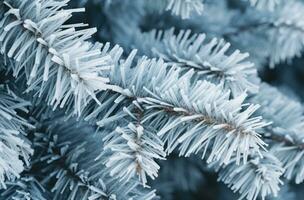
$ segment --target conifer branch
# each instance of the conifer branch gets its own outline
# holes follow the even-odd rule
[[[166,31],[152,31],[148,33],[136,33],[135,45],[141,53],[151,58],[136,56],[136,50],[126,56],[118,45],[111,48],[109,43],[101,44],[88,41],[97,29],[82,29],[86,24],[67,24],[73,13],[82,12],[84,9],[63,9],[70,0],[0,0],[0,41],[1,65],[1,72],[12,73],[21,88],[26,83],[26,90],[31,96],[34,112],[25,116],[37,119],[36,132],[27,137],[32,139],[35,153],[30,163],[29,158],[33,153],[30,142],[26,140],[26,127],[34,127],[20,113],[27,112],[28,103],[9,90],[0,89],[0,145],[9,148],[0,148],[0,184],[5,198],[47,198],[49,192],[53,199],[122,199],[129,198],[150,200],[156,198],[155,191],[140,187],[149,185],[147,178],[155,179],[158,175],[160,164],[156,161],[165,159],[167,153],[173,152],[186,157],[197,154],[220,170],[220,180],[239,193],[241,198],[252,200],[278,194],[281,174],[299,184],[304,181],[304,148],[302,132],[304,125],[303,110],[301,105],[262,85],[262,93],[257,93],[259,81],[253,64],[247,61],[248,54],[230,50],[230,44],[222,40],[213,39],[209,40],[205,34],[195,34],[189,30],[182,30],[177,33],[173,29]],[[279,5],[279,1],[250,0],[252,4],[261,9],[251,25],[242,23],[234,30],[231,26],[224,36],[231,41],[236,40],[241,43],[250,42],[243,39],[243,34],[252,39],[257,35],[267,38],[274,35],[277,39],[264,44],[272,65],[300,54],[303,47],[302,3],[294,1]],[[164,9],[187,19],[193,11],[200,15],[204,4],[199,0],[166,0]],[[116,29],[130,19],[135,20],[119,34],[140,30],[139,23],[146,10],[144,3],[139,3],[134,11],[125,13],[133,16],[115,20],[116,15],[111,16],[108,22]],[[123,38],[130,49],[132,37],[126,34]],[[56,110],[54,115],[44,103],[45,100],[53,109],[62,108],[63,112]],[[247,99],[247,92],[256,95]],[[179,28],[188,26],[185,20]],[[77,114],[79,122],[72,117]],[[113,2],[107,1],[108,8]],[[290,16],[291,11],[297,13]],[[266,152],[268,144],[270,152]]]
[[[238,166],[233,162],[229,163],[227,166],[223,166],[222,169],[215,163],[213,163],[213,167],[216,167],[219,172],[219,176],[218,180],[222,181],[226,184],[235,192],[239,192],[241,194],[240,199],[254,200],[260,197],[264,200],[267,196],[271,195],[276,197],[280,189],[280,187],[283,183],[280,177],[284,171],[279,160],[271,154],[267,153],[263,153],[263,158],[257,157],[253,155],[250,160],[245,165]]]
[[[162,137],[169,137],[172,133],[177,138],[182,135],[184,139],[188,138],[194,142],[196,148],[187,146],[188,142],[185,143],[188,155],[192,153],[197,152],[197,148],[208,147],[211,141],[225,142],[226,145],[219,151],[214,151],[209,161],[217,160],[221,160],[225,163],[229,161],[233,152],[238,152],[238,164],[242,158],[246,163],[248,149],[252,149],[257,152],[266,145],[261,139],[256,130],[266,125],[260,117],[254,118],[249,117],[259,107],[254,105],[249,106],[242,111],[243,102],[246,95],[242,95],[234,99],[230,100],[230,96],[229,92],[224,92],[220,87],[207,82],[201,81],[192,84],[193,71],[181,74],[179,68],[171,67],[166,67],[165,63],[161,60],[157,61],[144,58],[140,59],[135,67],[131,64],[136,52],[132,52],[125,62],[120,65],[115,65],[110,76],[110,83],[114,85],[112,90],[122,94],[143,107],[145,111],[143,122],[151,125],[159,130],[158,135]],[[174,129],[179,127],[179,133]],[[201,139],[195,138],[196,135]],[[208,96],[204,95],[208,92]],[[182,142],[182,138],[178,141]],[[238,141],[237,143],[232,141]]]
[[[276,89],[266,84],[262,84],[260,93],[253,98],[252,102],[261,104],[261,109],[257,113],[263,116],[264,119],[273,123],[265,129],[264,138],[272,141],[271,146],[271,152],[280,159],[285,169],[285,173],[284,176],[288,179],[295,179],[295,182],[299,184],[304,181],[304,139],[303,135],[304,125],[304,110],[302,105],[295,100],[289,98],[281,93]]]
[[[254,6],[259,9],[267,9],[271,11],[274,11],[276,7],[277,6],[281,3],[283,2],[280,0],[246,0],[249,1],[252,6]]]
[[[141,122],[142,115],[142,111],[137,108],[134,114],[129,111],[128,108],[123,109],[129,114],[130,122],[123,127],[118,127],[111,133],[103,136],[103,140],[105,144],[105,150],[110,150],[110,155],[105,164],[109,169],[112,176],[114,175],[122,180],[127,181],[131,178],[137,175],[145,187],[147,183],[147,176],[153,179],[157,177],[160,166],[156,162],[155,160],[158,159],[162,160],[165,159],[166,154],[163,149],[164,145],[163,143],[152,129],[144,126]]]
[[[303,51],[304,43],[304,36],[303,38],[304,28],[303,20],[304,18],[304,6],[303,2],[297,1],[287,1],[277,6],[274,12],[263,10],[259,12],[255,10],[247,10],[242,18],[238,23],[233,30],[223,34],[223,36],[239,46],[244,46],[244,43],[248,44],[248,40],[257,42],[258,41],[262,42],[261,46],[265,50],[266,48],[266,57],[270,59],[270,66],[274,68],[274,65],[286,60],[301,56],[301,52]],[[250,46],[247,51],[251,53]],[[289,13],[295,13],[292,15]]]
[[[7,182],[8,188],[0,194],[5,199],[14,199],[19,200],[24,199],[29,200],[27,199],[40,200],[45,200],[49,199],[49,194],[48,196],[47,192],[43,186],[33,177],[28,176],[24,176],[13,182]]]
[[[229,55],[227,52],[229,51],[230,43],[214,38],[208,41],[206,34],[194,34],[189,30],[182,30],[175,34],[173,28],[165,31],[159,31],[153,30],[147,33],[139,33],[134,36],[135,48],[139,49],[140,53],[152,57],[157,57],[161,58],[167,63],[181,67],[185,71],[192,69],[195,71],[199,79],[204,79],[210,81],[215,84],[221,84],[226,89],[232,91],[233,96],[237,96],[245,91],[252,93],[256,93],[258,90],[258,86],[256,82],[257,73],[253,63],[247,61],[249,54],[247,53],[241,53],[238,49]]]
[[[80,114],[81,107],[86,104],[91,98],[96,100],[95,91],[105,90],[108,80],[102,76],[104,71],[109,69],[111,64],[109,56],[100,51],[101,46],[86,41],[92,34],[96,32],[96,29],[91,29],[75,30],[86,25],[81,23],[68,25],[64,24],[71,16],[72,13],[84,11],[81,9],[61,9],[69,1],[53,1],[55,0],[32,1],[28,0],[22,1],[1,0],[0,4],[2,18],[0,22],[0,35],[1,53],[14,61],[14,65],[11,65],[15,77],[23,75],[27,80],[28,87],[27,91],[35,90],[37,96],[44,96],[48,104],[53,106],[68,107],[74,106],[75,113]]]
[[[171,13],[171,15],[178,16],[182,18],[180,19],[187,19],[191,16],[195,14],[200,16],[203,12],[204,8],[203,0],[148,0],[144,2],[144,6],[148,11],[153,10],[151,11],[162,12],[167,11]]]
[[[25,136],[26,135],[25,128],[34,128],[27,120],[20,116],[20,113],[24,112],[24,113],[28,112],[27,108],[30,103],[18,97],[11,91],[3,85],[0,85],[0,189],[8,187],[6,185],[6,181],[14,181],[15,179],[20,177],[20,173],[24,170],[25,167],[30,165],[30,157],[33,153],[30,143]]]
[[[182,19],[184,19],[189,18],[192,11],[194,11],[199,14],[201,14],[203,11],[203,5],[202,0],[185,0],[187,1],[181,0],[167,0],[168,3],[167,4],[166,10],[170,10],[173,15],[180,15]]]
[[[140,199],[153,199],[155,196],[154,191],[150,191],[140,188],[140,184],[136,180],[132,179],[127,182],[119,181],[114,177],[110,177],[110,171],[103,164],[105,157],[100,157],[102,141],[100,136],[89,134],[93,130],[85,124],[80,124],[72,120],[63,123],[59,121],[50,125],[46,122],[42,122],[40,131],[35,133],[35,141],[33,142],[37,152],[35,156],[35,165],[43,166],[41,182],[46,186],[50,187],[55,199],[61,198],[74,200],[79,198],[98,199],[123,199],[126,197]],[[45,129],[47,133],[42,133]]]

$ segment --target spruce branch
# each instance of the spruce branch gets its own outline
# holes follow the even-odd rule
[[[182,19],[185,19],[190,17],[191,12],[195,11],[197,14],[201,14],[203,10],[203,5],[202,0],[167,0],[168,3],[167,4],[166,10],[170,10],[173,15],[180,15]]]
[[[303,138],[304,123],[303,106],[297,101],[286,96],[276,89],[266,84],[262,84],[260,93],[253,98],[252,102],[261,104],[261,108],[256,114],[262,115],[265,120],[273,122],[273,123],[264,130],[264,138],[272,141],[270,151],[282,161],[285,172],[284,176],[288,179],[294,179],[297,184],[303,182],[304,178],[304,136]]]
[[[214,141],[225,145],[220,149],[212,148],[214,151],[209,161],[220,160],[225,163],[230,160],[232,153],[238,152],[238,157],[237,161],[239,164],[242,158],[245,163],[247,159],[247,153],[249,149],[258,152],[266,146],[256,131],[260,128],[266,125],[259,117],[250,117],[258,107],[257,105],[251,105],[245,108],[243,104],[246,95],[243,94],[234,99],[230,99],[230,93],[222,90],[220,85],[219,87],[205,81],[192,82],[193,74],[192,70],[186,73],[181,73],[180,68],[168,66],[161,60],[150,60],[144,57],[139,60],[137,64],[133,66],[132,61],[135,56],[134,50],[125,61],[119,65],[115,65],[109,77],[110,82],[113,86],[112,90],[120,93],[144,108],[145,112],[142,123],[146,123],[159,130],[157,134],[167,140],[172,137],[176,139],[181,136],[185,139],[194,140],[190,147],[188,142],[184,143],[187,151],[183,150],[184,154],[188,155],[195,152],[203,147],[206,148]],[[185,142],[181,138],[178,142]]]
[[[18,97],[11,91],[3,85],[0,85],[0,188],[6,188],[6,181],[14,181],[15,179],[20,177],[20,173],[24,170],[25,166],[29,166],[30,162],[30,157],[33,153],[30,143],[25,136],[26,135],[25,128],[33,128],[33,126],[25,119],[19,115],[20,113],[24,112],[24,113],[28,112],[27,108],[30,103]]]
[[[34,177],[30,176],[23,176],[17,180],[13,182],[9,182],[7,183],[8,187],[5,191],[2,192],[0,197],[2,197],[5,199],[14,199],[19,200],[23,199],[28,200],[47,200],[49,197],[45,189]]]
[[[59,120],[51,125],[48,121],[41,123],[42,129],[35,133],[34,143],[37,153],[35,156],[34,166],[40,166],[42,175],[41,175],[44,186],[50,189],[55,199],[72,199],[87,198],[92,200],[97,199],[123,199],[127,198],[146,199],[153,199],[155,196],[154,191],[150,191],[141,188],[139,182],[133,179],[126,181],[120,181],[115,178],[110,176],[110,171],[103,165],[105,157],[100,156],[101,152],[99,146],[103,144],[100,135],[91,135],[92,127],[80,123],[73,120],[68,121],[63,123],[61,117],[55,116],[54,120]],[[43,133],[45,129],[47,133]]]
[[[191,16],[195,14],[200,15],[203,13],[204,7],[203,0],[147,0],[145,3],[145,8],[149,11],[154,11],[158,12],[169,11],[172,15],[179,16],[183,19],[187,19]]]
[[[219,170],[219,176],[218,180],[222,181],[226,184],[235,192],[239,192],[241,195],[239,199],[256,200],[259,196],[264,200],[267,196],[271,195],[276,197],[280,189],[280,187],[283,183],[280,177],[284,171],[279,160],[271,154],[267,153],[263,153],[263,158],[257,156],[252,155],[251,159],[246,164],[239,166],[235,165],[235,162],[230,162],[227,166],[223,166],[220,168],[218,164],[214,163],[211,165]]]
[[[158,57],[169,63],[180,67],[185,71],[192,69],[196,72],[198,77],[212,82],[216,84],[221,84],[226,90],[231,90],[233,95],[237,96],[246,90],[251,93],[256,93],[258,90],[258,86],[256,82],[257,73],[253,63],[249,62],[247,59],[249,55],[248,53],[242,53],[238,50],[236,50],[230,54],[226,53],[230,50],[230,44],[221,39],[214,38],[209,41],[204,34],[194,34],[189,30],[182,30],[175,34],[175,30],[173,28],[165,31],[159,31],[153,30],[147,33],[138,33],[134,38],[135,47],[139,49],[140,53],[152,57]]]
[[[246,0],[249,1],[252,6],[254,6],[259,9],[267,9],[271,11],[274,11],[277,5],[278,6],[281,2],[282,4],[282,0]]]
[[[262,48],[265,52],[264,56],[270,60],[270,67],[274,67],[274,65],[286,60],[290,60],[295,57],[300,57],[303,50],[304,42],[303,34],[304,32],[304,26],[303,22],[304,16],[304,6],[303,2],[297,1],[287,1],[279,5],[278,5],[274,12],[265,10],[259,11],[248,9],[243,16],[239,17],[240,20],[236,20],[238,24],[232,24],[235,26],[234,30],[230,30],[222,35],[236,45],[251,53],[257,53],[248,43],[255,44],[251,42],[261,42],[260,48]]]
[[[130,122],[122,127],[118,127],[111,133],[103,136],[103,140],[105,144],[105,150],[110,150],[110,155],[105,164],[109,168],[111,175],[119,178],[122,180],[128,181],[128,180],[136,175],[138,176],[140,181],[146,186],[147,180],[147,176],[153,179],[157,177],[160,166],[156,162],[155,160],[158,159],[162,160],[165,159],[166,154],[163,149],[165,144],[161,141],[158,137],[152,128],[146,127],[141,123],[141,110],[135,109],[139,112],[133,114],[128,110],[125,112],[130,113]]]
[[[15,1],[7,0],[1,0],[0,5],[2,18],[0,22],[0,35],[1,53],[14,61],[14,65],[8,65],[12,68],[15,78],[22,76],[27,79],[28,86],[27,91],[36,91],[36,96],[44,96],[49,105],[64,107],[69,107],[74,106],[75,113],[80,114],[81,107],[87,104],[88,101],[92,99],[96,100],[95,92],[107,89],[106,83],[109,81],[103,75],[104,71],[109,69],[110,65],[110,57],[104,52],[100,52],[101,47],[98,43],[94,44],[86,41],[92,34],[96,32],[96,29],[90,29],[76,30],[80,27],[86,26],[82,23],[78,24],[65,24],[67,20],[71,17],[72,13],[84,11],[81,9],[62,9],[68,1],[53,1],[55,0],[32,1],[28,0],[24,1],[19,0]]]
[[[194,34],[188,30],[182,30],[176,34],[174,29],[140,34],[138,47],[141,53],[155,59],[137,56],[135,51],[124,57],[122,48],[117,45],[110,49],[110,43],[101,44],[88,41],[97,29],[82,29],[85,24],[67,24],[73,13],[84,11],[80,9],[63,9],[70,0],[0,0],[0,46],[1,60],[6,66],[0,65],[1,72],[8,73],[12,72],[21,88],[26,83],[30,98],[36,110],[28,116],[37,116],[36,133],[27,137],[32,139],[35,152],[33,161],[28,161],[33,152],[25,136],[26,128],[34,127],[20,113],[26,113],[29,103],[15,95],[11,90],[0,88],[0,185],[3,198],[46,198],[48,192],[55,199],[149,199],[156,198],[155,192],[141,186],[146,186],[148,177],[156,179],[160,167],[157,160],[165,159],[166,153],[178,152],[180,156],[188,157],[197,153],[220,170],[220,180],[249,200],[264,199],[271,194],[276,196],[282,183],[281,175],[300,184],[304,179],[304,148],[302,131],[304,127],[303,109],[300,104],[263,85],[261,93],[247,100],[247,93],[257,93],[256,71],[251,63],[246,61],[248,54],[232,50],[224,40],[209,39],[203,34]],[[279,1],[250,0],[257,8],[268,7],[264,19],[259,19],[251,25],[242,25],[225,35],[230,41],[251,42],[243,38],[242,33],[260,35],[263,29],[264,39],[274,36],[278,39],[265,44],[272,65],[301,53],[303,46],[302,3],[294,1],[278,5]],[[203,1],[195,0],[166,0],[166,9],[183,18],[188,18],[192,12],[202,13]],[[139,28],[140,15],[132,10],[127,15],[136,15],[128,31]],[[43,102],[54,108],[62,107],[64,118],[57,110],[55,116]],[[120,20],[111,25],[119,27],[133,17]],[[78,121],[71,117],[78,114]],[[124,36],[127,44],[130,37]],[[81,120],[89,121],[93,127]],[[112,6],[111,0],[105,3]],[[143,3],[137,6],[141,10]],[[268,144],[270,151],[266,152]],[[193,179],[195,183],[201,180]],[[95,130],[98,134],[92,135]]]

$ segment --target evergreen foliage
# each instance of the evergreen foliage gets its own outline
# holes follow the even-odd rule
[[[249,200],[266,199],[300,199],[304,189],[304,136],[303,93],[299,92],[302,88],[304,74],[302,52],[304,45],[304,2],[299,0],[81,0],[0,0],[0,199],[27,200],[130,199],[142,200],[163,199],[245,199]],[[221,183],[232,190],[224,190]]]

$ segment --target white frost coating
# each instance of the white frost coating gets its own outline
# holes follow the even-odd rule
[[[251,160],[247,163],[243,165],[238,166],[232,161],[226,166],[222,166],[219,172],[219,176],[218,180],[222,181],[230,187],[234,192],[238,192],[241,194],[239,199],[255,200],[260,197],[265,200],[266,196],[272,195],[272,196],[276,197],[280,189],[280,187],[283,183],[280,178],[284,171],[279,160],[271,154],[267,153],[263,153],[263,158],[253,156]],[[213,163],[213,165],[219,169],[218,163]]]
[[[294,180],[298,184],[304,182],[304,138],[303,134],[304,126],[304,110],[301,103],[285,95],[276,89],[266,84],[262,84],[260,93],[253,98],[251,102],[261,104],[261,109],[259,109],[258,114],[262,115],[264,119],[273,123],[265,129],[265,135],[271,137],[278,138],[278,141],[272,145],[271,152],[282,162],[285,169],[284,176],[290,180]]]
[[[156,163],[155,159],[165,159],[166,154],[163,149],[163,142],[158,138],[156,134],[148,130],[146,130],[140,125],[134,125],[133,123],[129,123],[126,127],[118,127],[115,131],[110,134],[106,135],[104,139],[105,143],[105,149],[109,149],[113,152],[110,154],[112,154],[106,162],[106,165],[109,169],[111,175],[127,181],[133,177],[137,175],[145,187],[146,186],[147,180],[147,176],[153,179],[158,176],[159,165]]]
[[[12,181],[19,177],[19,174],[24,170],[25,166],[29,166],[29,161],[30,157],[33,153],[33,149],[31,147],[29,143],[24,136],[24,126],[33,127],[27,123],[25,119],[22,118],[17,115],[17,111],[27,111],[25,107],[29,105],[29,103],[13,95],[9,95],[0,85],[0,151],[0,188],[6,188],[5,181]]]
[[[153,30],[147,33],[138,33],[135,40],[140,52],[151,57],[160,57],[170,64],[181,67],[185,71],[192,69],[196,72],[198,78],[207,80],[217,84],[221,84],[226,90],[230,90],[233,96],[237,96],[246,91],[252,93],[256,93],[258,90],[258,86],[255,80],[257,76],[257,72],[254,64],[248,61],[249,53],[241,53],[238,49],[229,54],[231,44],[223,40],[215,38],[208,40],[206,34],[195,34],[188,30],[182,30],[175,34],[173,28],[165,31],[159,31]]]
[[[98,102],[95,95],[98,91],[106,90],[108,80],[104,74],[111,66],[111,57],[100,50],[102,46],[98,43],[94,44],[86,41],[96,32],[95,28],[79,30],[75,29],[84,26],[84,24],[64,25],[74,12],[83,12],[83,9],[59,9],[66,5],[67,1],[56,1],[52,0],[32,1],[27,0],[23,1],[18,0],[13,2],[8,0],[1,3],[9,9],[0,21],[0,35],[1,53],[3,53],[16,62],[13,68],[14,76],[18,76],[23,70],[27,70],[31,73],[27,77],[28,91],[36,90],[39,96],[44,96],[49,105],[53,105],[54,109],[59,106],[62,107],[73,104],[74,112],[79,115],[87,103],[92,99]]]
[[[184,19],[189,18],[193,11],[197,13],[198,14],[202,14],[204,6],[202,0],[167,0],[168,2],[166,9],[166,10],[170,10],[173,15],[180,15],[182,19]]]
[[[260,155],[266,145],[257,131],[266,124],[261,117],[252,117],[252,114],[258,109],[259,105],[243,105],[246,94],[244,93],[230,100],[230,93],[222,89],[222,86],[217,86],[206,81],[199,81],[192,83],[194,73],[192,69],[186,73],[182,73],[179,67],[169,67],[161,60],[148,59],[144,57],[134,66],[128,61],[122,65],[115,65],[110,77],[110,82],[115,85],[119,85],[126,92],[122,95],[128,94],[128,98],[134,99],[146,111],[141,122],[159,130],[157,134],[168,144],[166,152],[170,152],[178,146],[180,146],[180,154],[188,156],[193,153],[197,153],[201,150],[211,148],[212,153],[209,157],[208,162],[217,161],[219,160],[224,163],[228,163],[235,152],[238,155],[236,160],[239,165],[242,161],[246,163],[250,150]],[[132,52],[127,60],[130,60],[135,55]],[[214,142],[218,147],[210,145]]]

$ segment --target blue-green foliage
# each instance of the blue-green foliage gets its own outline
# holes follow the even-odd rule
[[[141,200],[164,199],[245,199],[249,200],[266,199],[299,199],[303,192],[304,172],[304,136],[303,93],[298,93],[302,88],[304,75],[302,53],[304,45],[304,1],[298,0],[84,0],[0,0],[0,199],[25,200],[41,200],[56,199],[61,200],[100,199],[119,200],[128,199]],[[237,194],[223,190],[223,185]],[[226,191],[223,195],[215,191]],[[89,28],[93,25],[99,28]]]

